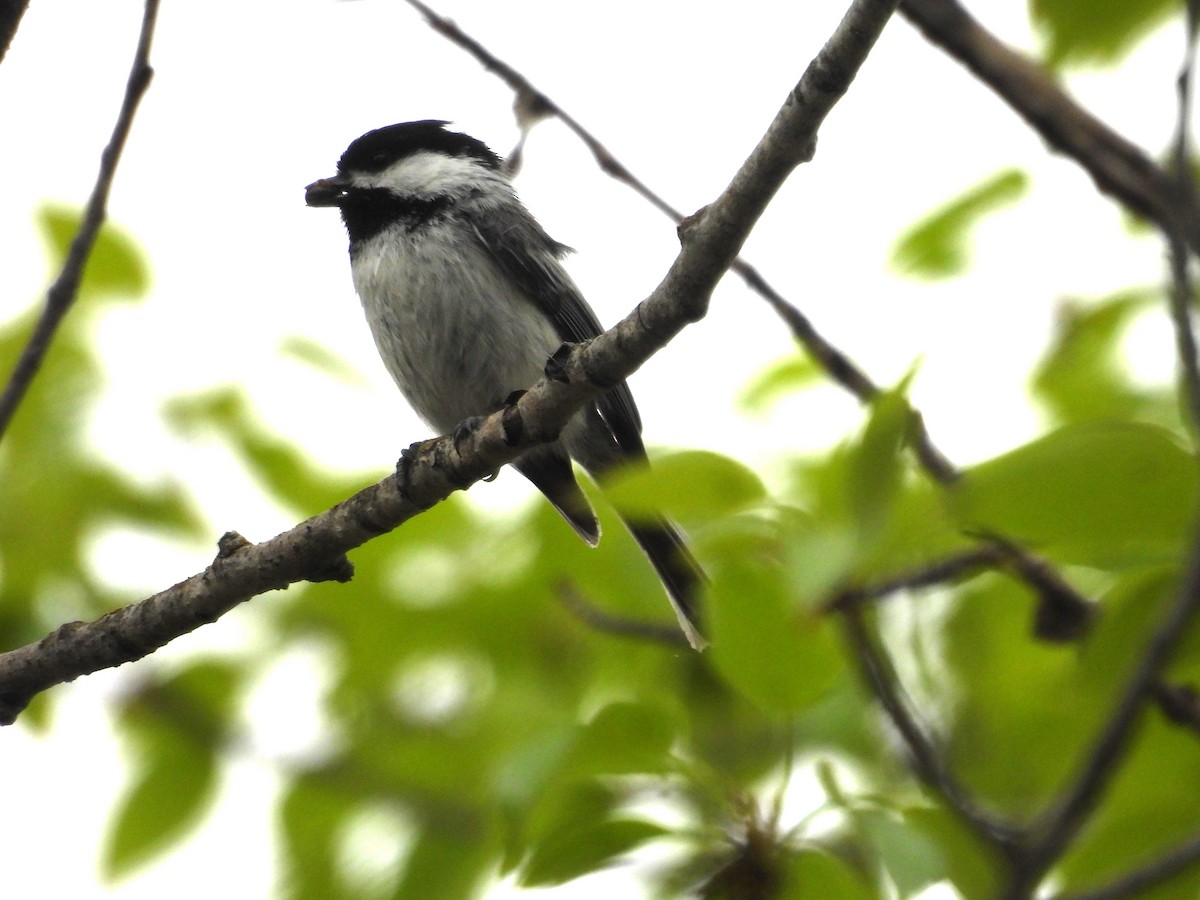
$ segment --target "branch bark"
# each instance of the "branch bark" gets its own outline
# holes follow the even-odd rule
[[[0,655],[0,722],[11,723],[33,696],[54,685],[100,669],[134,661],[263,592],[305,580],[349,577],[342,555],[484,477],[535,444],[554,438],[576,409],[634,371],[689,323],[704,317],[713,290],[779,187],[795,167],[811,158],[819,126],[849,86],[895,8],[897,0],[854,0],[835,32],[802,75],[764,135],[718,199],[680,226],[681,251],[657,289],[611,330],[557,358],[553,380],[545,377],[511,406],[492,415],[461,439],[445,437],[419,445],[400,475],[393,475],[284,533],[258,545],[228,535],[217,559],[204,571],[167,590],[90,623],[71,623],[35,644]]]
[[[1002,43],[982,26],[955,0],[903,0],[899,11],[917,27],[928,40],[952,56],[997,93],[1016,112],[1052,147],[1075,161],[1089,173],[1099,190],[1170,233],[1178,234],[1192,253],[1200,253],[1200,208],[1192,198],[1179,196],[1175,179],[1143,151],[1072,100],[1038,64]]]

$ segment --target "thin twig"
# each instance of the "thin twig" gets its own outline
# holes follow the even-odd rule
[[[899,11],[917,27],[928,40],[959,61],[1017,112],[1050,146],[1077,162],[1092,178],[1099,189],[1166,231],[1176,233],[1193,252],[1200,253],[1200,208],[1193,198],[1179,197],[1175,178],[1154,162],[1143,150],[1125,139],[1071,99],[1038,64],[1002,43],[982,26],[955,0],[903,0]]]
[[[565,608],[584,623],[597,631],[616,636],[633,638],[683,649],[690,647],[688,641],[677,625],[643,621],[615,615],[596,606],[571,584],[565,582],[557,586],[556,593]]]
[[[904,696],[897,676],[886,654],[877,644],[866,623],[863,609],[854,603],[841,607],[842,618],[848,638],[861,667],[863,677],[903,741],[910,756],[913,770],[922,783],[939,796],[986,843],[1007,858],[1013,858],[1021,845],[1021,832],[1009,824],[995,819],[978,808],[965,790],[954,778],[944,764],[942,754],[912,712]]]
[[[908,571],[874,584],[841,590],[827,605],[827,609],[837,611],[851,605],[856,605],[881,599],[902,591],[915,590],[958,581],[995,567],[1008,560],[1008,555],[1003,547],[993,544],[983,544]]]
[[[1126,754],[1147,701],[1157,695],[1162,703],[1161,673],[1200,608],[1200,527],[1198,523],[1177,597],[1148,643],[1135,670],[1086,759],[1072,787],[1061,796],[1042,824],[1041,834],[1028,859],[1029,867],[1011,887],[1014,898],[1036,885],[1070,843],[1099,801]],[[1171,245],[1175,285],[1172,305],[1185,384],[1186,402],[1191,411],[1194,427],[1200,428],[1200,383],[1191,313],[1192,300],[1181,228],[1170,220],[1162,225]],[[1189,2],[1185,53],[1178,84],[1177,130],[1175,143],[1177,188],[1185,196],[1195,193],[1186,170],[1190,109],[1190,87],[1196,47],[1196,5]]]
[[[1200,861],[1200,835],[1189,840],[1146,866],[1101,887],[1080,893],[1058,896],[1053,900],[1122,900],[1168,880],[1194,866]]]
[[[1170,310],[1176,338],[1177,352],[1182,372],[1184,403],[1194,435],[1200,439],[1200,374],[1194,318],[1194,295],[1184,237],[1176,228],[1163,228],[1167,242],[1171,273]],[[1197,27],[1195,3],[1188,3],[1187,38],[1184,58],[1177,81],[1178,112],[1173,154],[1173,165],[1177,191],[1182,200],[1194,202],[1197,193],[1190,160],[1191,103]]]
[[[555,378],[543,378],[514,403],[477,423],[466,435],[449,436],[415,445],[400,472],[272,539],[256,545],[230,536],[212,566],[170,589],[90,623],[71,623],[39,642],[0,655],[0,722],[11,722],[30,699],[42,690],[88,673],[138,659],[259,594],[305,580],[349,577],[342,555],[494,472],[533,446],[556,438],[572,414],[632,373],[690,323],[704,316],[713,291],[783,181],[811,155],[819,126],[850,85],[894,10],[896,0],[854,0],[837,29],[792,89],[764,135],[721,195],[680,234],[682,250],[655,291],[614,327],[556,360]]]
[[[149,86],[153,73],[148,59],[160,0],[146,0],[139,38],[120,109],[111,137],[101,156],[100,168],[79,228],[72,241],[60,273],[48,290],[43,311],[0,397],[0,440],[11,420],[40,367],[59,324],[75,302],[86,265],[106,216],[106,206],[115,172],[138,105]]]

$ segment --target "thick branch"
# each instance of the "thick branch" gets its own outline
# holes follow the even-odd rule
[[[903,0],[899,9],[930,41],[958,60],[1009,104],[1049,145],[1074,160],[1090,174],[1099,189],[1168,232],[1178,234],[1193,253],[1200,253],[1200,207],[1190,198],[1179,196],[1175,180],[1144,152],[1073,101],[1039,65],[999,41],[954,0]]]
[[[405,466],[403,486],[392,476],[269,541],[251,546],[231,537],[211,567],[168,590],[91,623],[71,623],[38,643],[0,655],[0,721],[10,722],[39,691],[90,672],[136,660],[258,594],[303,580],[346,577],[342,555],[486,476],[533,445],[554,438],[575,410],[630,374],[688,324],[704,316],[710,295],[773,195],[793,169],[811,156],[817,128],[849,85],[893,11],[896,0],[855,0],[833,36],[806,70],[763,137],[722,195],[681,229],[682,250],[659,287],[627,317],[595,340],[576,347],[559,362],[553,380],[544,378],[513,405],[490,416],[462,440],[446,437],[422,445]]]
[[[149,64],[149,54],[159,4],[158,0],[146,0],[138,43],[119,113],[109,142],[102,153],[99,173],[86,207],[82,222],[72,241],[60,273],[48,290],[43,311],[0,397],[0,439],[4,434],[28,388],[39,369],[59,324],[75,302],[86,265],[106,215],[106,204],[119,159],[128,136],[137,107],[154,73]]]

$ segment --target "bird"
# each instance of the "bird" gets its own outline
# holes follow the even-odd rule
[[[502,408],[510,397],[538,381],[553,353],[565,343],[579,343],[600,335],[604,328],[561,263],[570,248],[552,239],[521,202],[499,156],[482,141],[451,129],[448,121],[432,119],[395,124],[369,131],[351,142],[337,163],[337,174],[308,184],[305,196],[308,207],[337,207],[348,235],[352,279],[381,359],[410,406],[438,434],[451,434],[468,423]],[[526,450],[511,464],[547,498],[582,540],[595,547],[602,531],[595,513],[576,480],[572,458],[602,486],[606,475],[623,465],[646,462],[639,411],[624,380],[575,413],[555,441]],[[685,638],[698,651],[707,645],[699,625],[697,597],[705,578],[680,529],[665,516],[624,520],[663,583]]]

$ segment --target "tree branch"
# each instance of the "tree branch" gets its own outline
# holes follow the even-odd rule
[[[776,191],[795,167],[811,157],[818,127],[849,86],[894,9],[896,0],[854,0],[835,32],[803,74],[764,135],[721,196],[680,228],[682,250],[655,291],[612,329],[593,340],[557,355],[554,378],[543,378],[512,405],[488,417],[466,436],[440,438],[416,446],[402,471],[276,537],[256,545],[228,535],[215,562],[204,571],[167,590],[90,623],[71,623],[35,644],[0,655],[0,722],[10,723],[34,695],[58,683],[142,657],[260,593],[305,580],[349,577],[342,555],[495,471],[531,446],[555,438],[574,411],[632,373],[686,325],[704,316],[710,295]]]
[[[882,649],[878,646],[867,625],[861,605],[852,603],[840,607],[847,636],[859,663],[863,678],[907,747],[913,770],[923,784],[942,798],[949,808],[994,850],[1011,859],[1020,847],[1022,834],[1010,825],[994,819],[978,808],[945,766],[940,752],[910,709],[904,697],[895,672]]]
[[[1125,139],[1071,99],[1039,65],[1005,45],[984,28],[955,0],[903,0],[899,10],[934,44],[942,48],[990,87],[1051,146],[1075,161],[1088,172],[1099,189],[1164,230],[1178,234],[1191,251],[1200,254],[1200,210],[1193,198],[1179,197],[1175,179],[1154,162],[1143,150]]]
[[[0,440],[42,363],[58,326],[76,300],[85,268],[106,214],[106,204],[119,159],[129,133],[138,104],[148,88],[153,74],[148,60],[159,3],[158,0],[146,0],[139,38],[121,106],[111,137],[101,156],[100,169],[79,228],[72,241],[60,273],[48,290],[43,311],[0,397]]]
[[[1040,838],[1033,845],[1009,897],[1025,897],[1070,843],[1100,799],[1128,750],[1147,701],[1159,689],[1161,672],[1186,633],[1186,626],[1200,611],[1200,528],[1198,524],[1184,580],[1172,605],[1149,641],[1137,666],[1088,754],[1073,784],[1057,801],[1037,829]]]
[[[28,7],[30,0],[0,0],[0,62],[2,62],[19,26],[20,22]]]

